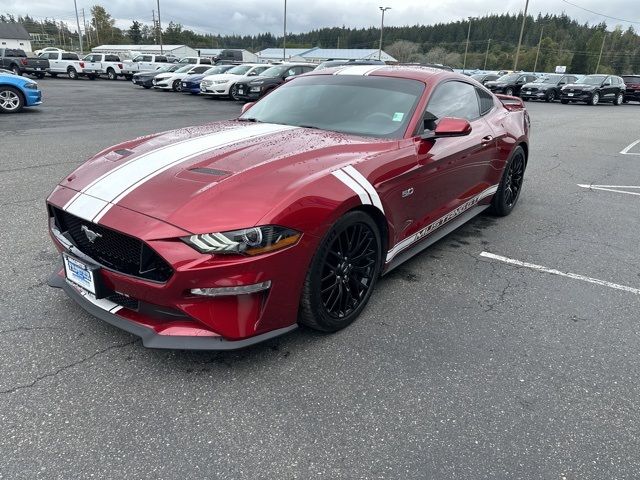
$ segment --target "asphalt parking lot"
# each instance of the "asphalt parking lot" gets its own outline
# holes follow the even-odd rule
[[[59,179],[92,154],[112,144],[144,134],[234,117],[241,107],[233,102],[138,88],[125,81],[46,79],[40,81],[46,103],[21,115],[1,115],[0,184],[0,411],[0,478],[164,478],[303,479],[311,478],[384,479],[631,479],[640,477],[640,383],[638,302],[640,298],[640,259],[638,255],[640,172],[640,144],[620,153],[640,137],[640,104],[596,106],[527,103],[532,120],[531,155],[520,202],[512,215],[501,220],[482,215],[382,279],[361,319],[347,329],[329,336],[302,329],[241,352],[219,353],[147,350],[136,338],[89,316],[62,293],[44,284],[59,258],[47,235],[44,200]]]

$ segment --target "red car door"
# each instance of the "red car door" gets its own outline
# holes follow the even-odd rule
[[[440,118],[451,117],[467,119],[472,127],[470,135],[450,138],[440,138],[433,140],[417,140],[416,147],[417,162],[420,166],[416,180],[416,193],[420,198],[419,203],[423,210],[420,215],[425,225],[442,216],[478,195],[493,187],[492,170],[492,162],[497,156],[496,140],[493,129],[485,120],[475,86],[462,81],[445,81],[435,89],[428,103],[425,115],[429,118],[434,118],[431,126],[427,120],[426,128],[434,128]]]

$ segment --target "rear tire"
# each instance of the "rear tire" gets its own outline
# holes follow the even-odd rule
[[[117,78],[117,76],[115,70],[112,68],[108,68],[107,71],[107,78],[110,80],[116,80]]]
[[[25,102],[22,93],[18,89],[8,86],[0,87],[0,113],[15,113],[20,111],[23,107]]]
[[[87,76],[90,80],[94,80],[96,79],[96,75],[95,75],[89,74],[91,75],[87,75]]]
[[[564,104],[568,104],[569,102],[569,100],[563,99],[561,99],[561,103]]]
[[[500,216],[506,216],[510,214],[516,205],[523,186],[524,173],[526,168],[526,157],[523,148],[517,146],[506,166],[500,183],[498,189],[491,202],[490,211],[493,215]]]
[[[33,75],[35,76],[35,77],[39,79],[41,79],[45,77],[45,73],[37,73]]]
[[[361,211],[351,211],[336,221],[322,240],[311,262],[303,287],[299,311],[299,323],[320,331],[333,332],[346,327],[358,317],[367,304],[379,276],[382,263],[382,244],[378,228],[372,217]]]
[[[11,69],[11,70],[15,75],[20,76],[21,76],[21,72],[19,67],[17,65],[13,65]]]
[[[134,75],[126,74],[124,76],[125,80],[130,81],[132,80],[133,76]]]
[[[73,68],[69,68],[67,72],[69,78],[73,80],[77,80],[78,79],[78,75],[77,71]]]
[[[58,74],[56,73],[50,73],[50,76],[53,78],[57,78]]]

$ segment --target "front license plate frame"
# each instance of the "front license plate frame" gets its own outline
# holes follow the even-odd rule
[[[104,298],[106,295],[99,276],[100,267],[92,265],[66,253],[62,253],[65,278],[74,285],[89,293],[97,298]]]

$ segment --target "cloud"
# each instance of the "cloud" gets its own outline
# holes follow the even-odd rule
[[[379,4],[393,8],[385,14],[385,24],[396,26],[439,23],[465,19],[470,16],[481,16],[493,13],[518,12],[524,9],[525,0],[440,0],[436,2],[420,0],[352,0],[324,0],[320,2],[311,2],[304,0],[287,0],[287,26],[289,32],[303,32],[327,26],[378,27],[380,20]],[[173,21],[200,32],[225,35],[230,34],[255,34],[269,32],[279,35],[282,31],[284,0],[245,0],[238,2],[211,0],[196,2],[189,0],[161,0],[161,11],[163,24]],[[76,21],[69,2],[55,0],[30,0],[28,9],[23,0],[5,0],[0,11],[17,15],[27,13],[38,18],[47,17],[65,21],[71,24]],[[133,19],[151,24],[153,9],[157,8],[154,0],[111,0],[103,3],[120,27],[127,27]],[[534,15],[549,13],[559,14],[563,12],[583,23],[595,24],[605,20],[609,26],[620,24],[627,28],[628,23],[605,19],[558,0],[537,0],[531,3],[529,12]],[[613,16],[633,16],[638,0],[571,0],[583,7]],[[85,4],[80,0],[78,8],[84,7],[87,15],[93,2]]]

